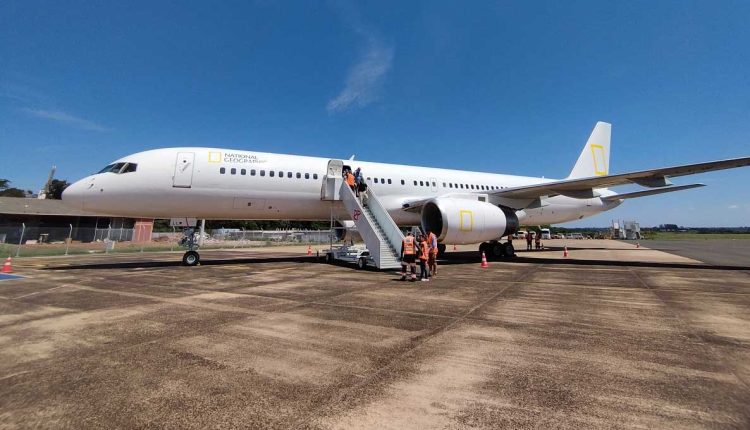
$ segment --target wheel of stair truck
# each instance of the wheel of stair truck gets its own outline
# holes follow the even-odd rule
[[[516,256],[513,244],[511,243],[506,243],[504,244],[505,250],[505,254],[506,258],[515,258]]]
[[[367,261],[366,257],[360,257],[359,259],[358,257],[356,264],[356,268],[359,270],[363,270],[365,269],[367,265]]]
[[[183,264],[187,266],[194,266],[200,263],[200,257],[197,251],[187,251],[184,255],[182,259]]]

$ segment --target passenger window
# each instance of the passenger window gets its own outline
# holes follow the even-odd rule
[[[230,173],[233,175],[235,175],[237,171],[236,172],[236,168],[231,168]]]
[[[284,172],[283,171],[279,171],[278,173],[278,177],[281,178],[283,178],[284,174]]]
[[[418,184],[416,180],[413,181],[415,187],[417,184]]]
[[[271,177],[275,177],[275,171],[271,171],[273,170],[269,171],[269,176]]]
[[[305,173],[305,175],[304,173],[305,179],[309,179],[310,177],[309,173]]]
[[[293,173],[291,172],[287,172],[287,178],[291,178],[293,177]]]
[[[449,188],[453,188],[453,187],[452,183],[447,184],[449,185]]]
[[[223,167],[221,167],[220,170],[220,174],[224,174],[226,173],[226,169]]]
[[[297,172],[296,174],[296,178],[299,179],[301,178],[301,173]]]
[[[424,186],[424,182],[423,181],[419,181],[419,185],[422,186]]]
[[[246,175],[247,171],[246,173],[246,169],[241,169],[240,172],[241,175]]]
[[[317,180],[318,178],[318,174],[316,173],[313,174],[313,179]]]
[[[401,185],[405,185],[405,182],[402,178],[401,183]]]
[[[255,169],[251,169],[250,174],[251,176],[255,176],[256,175],[256,171]]]
[[[393,183],[392,182],[390,178],[387,180],[387,182],[389,185]]]
[[[432,184],[433,187],[436,187],[436,182],[433,181]]]
[[[260,176],[265,176],[265,170],[260,170]]]

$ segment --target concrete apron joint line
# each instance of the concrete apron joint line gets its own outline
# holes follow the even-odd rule
[[[476,305],[458,317],[443,317],[449,319],[446,323],[425,334],[416,337],[414,345],[396,356],[388,363],[367,376],[363,376],[362,380],[345,389],[341,389],[335,394],[330,396],[328,401],[324,402],[321,406],[312,411],[307,415],[291,424],[288,428],[293,429],[302,428],[322,412],[323,410],[339,403],[353,391],[371,384],[377,377],[392,369],[406,357],[423,346],[427,344],[430,340],[452,328],[457,324],[468,319],[468,316],[480,309],[501,296],[509,289],[514,286],[519,282],[517,279],[521,279],[534,271],[543,267],[547,264],[530,265],[520,273],[515,275],[510,283],[497,292],[493,294],[487,299]]]
[[[750,388],[750,383],[744,379],[735,371],[733,367],[728,365],[723,354],[716,350],[704,337],[700,330],[697,330],[672,310],[672,306],[661,296],[659,289],[652,288],[631,266],[629,269],[634,276],[645,289],[652,291],[654,295],[664,306],[669,313],[679,324],[685,332],[701,339],[700,345],[708,350],[712,356],[731,372],[738,381],[747,388]]]

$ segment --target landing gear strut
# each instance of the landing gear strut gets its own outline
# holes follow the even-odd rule
[[[188,249],[183,256],[182,261],[184,265],[189,266],[197,266],[200,262],[200,254],[195,250],[199,247],[195,240],[195,230],[192,226],[184,229],[184,236],[179,242],[180,245]]]
[[[515,257],[515,251],[512,243],[502,243],[498,241],[488,241],[490,242],[485,242],[480,245],[479,250],[480,253],[484,252],[487,259],[492,260],[497,260],[505,258],[510,259]]]

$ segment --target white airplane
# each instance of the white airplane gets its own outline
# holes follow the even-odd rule
[[[346,168],[360,168],[368,184],[398,226],[419,226],[437,233],[441,245],[493,242],[516,231],[520,225],[555,224],[591,216],[618,206],[626,199],[696,188],[704,184],[673,185],[668,178],[750,165],[748,157],[617,174],[609,174],[611,124],[598,121],[569,176],[562,180],[349,160],[342,161]],[[150,150],[123,157],[96,173],[72,184],[62,194],[65,203],[90,212],[127,217],[253,220],[335,220],[346,226],[352,226],[352,217],[340,201],[332,202],[321,200],[321,188],[332,159],[250,151],[195,147],[180,147]],[[620,194],[607,188],[627,184],[636,184],[652,189]],[[472,225],[468,229],[461,223],[462,212],[472,214]],[[511,247],[500,251],[513,255]]]

